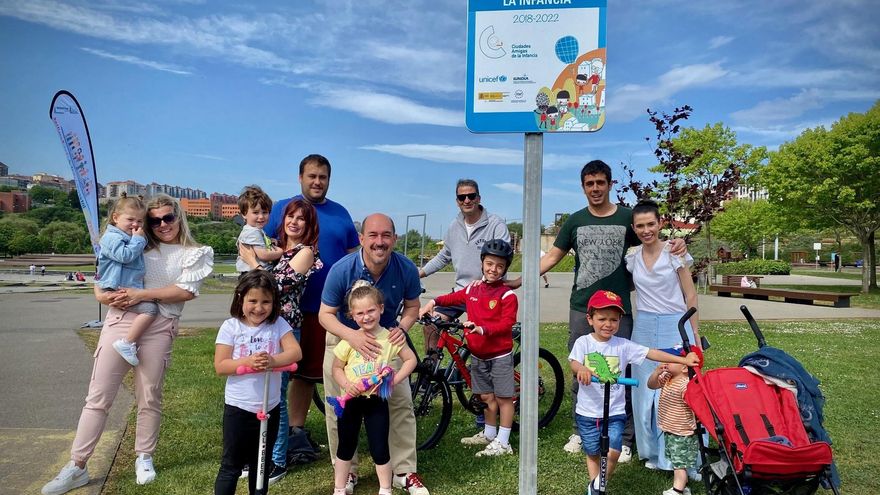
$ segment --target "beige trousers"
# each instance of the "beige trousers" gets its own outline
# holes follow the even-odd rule
[[[79,421],[75,438],[71,450],[71,459],[84,463],[89,459],[104,430],[107,417],[123,379],[131,367],[112,346],[113,342],[126,336],[136,314],[111,308],[106,315],[94,358],[94,364],[87,397]],[[136,453],[152,454],[156,448],[161,417],[162,391],[166,369],[170,363],[172,344],[178,332],[178,320],[166,318],[159,315],[137,342],[140,365],[134,368],[135,392],[137,407],[137,421],[135,445]]]

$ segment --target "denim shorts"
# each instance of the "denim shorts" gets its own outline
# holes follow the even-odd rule
[[[600,454],[600,440],[602,424],[602,418],[591,418],[576,414],[575,420],[582,445],[582,449],[586,454],[595,456]],[[622,447],[622,436],[627,417],[625,414],[609,416],[608,423],[609,447],[612,450],[620,451]]]

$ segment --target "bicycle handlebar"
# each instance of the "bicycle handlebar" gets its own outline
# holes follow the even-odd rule
[[[474,327],[466,326],[457,319],[449,320],[448,321],[443,319],[439,316],[431,316],[426,314],[421,316],[417,323],[424,325],[432,325],[442,330],[469,330]]]
[[[292,372],[296,371],[298,367],[297,363],[293,363],[286,366],[272,368],[268,370],[258,370],[248,366],[243,365],[239,366],[236,370],[236,375],[240,375],[256,373],[260,373],[268,371],[275,373],[276,372],[281,372],[288,371]]]
[[[618,377],[615,383],[626,386],[639,387],[639,380],[635,378]],[[597,376],[592,376],[591,381],[595,383],[601,383]]]

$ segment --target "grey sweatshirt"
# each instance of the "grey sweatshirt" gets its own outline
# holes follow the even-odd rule
[[[510,243],[510,235],[506,225],[502,218],[497,215],[488,213],[486,209],[481,206],[481,215],[469,238],[465,224],[463,214],[459,213],[452,225],[448,229],[444,237],[444,245],[440,252],[423,267],[424,274],[430,275],[441,269],[451,262],[456,272],[456,290],[464,287],[471,282],[482,277],[480,254],[481,248],[485,242],[494,239],[502,239]]]

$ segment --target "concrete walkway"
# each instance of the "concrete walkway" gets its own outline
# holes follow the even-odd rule
[[[15,291],[5,292],[10,287],[0,287],[0,361],[3,378],[0,382],[0,474],[0,493],[36,494],[44,483],[54,476],[66,461],[90,377],[92,356],[76,332],[82,322],[96,319],[98,310],[92,294],[56,291],[70,287],[40,287],[35,285],[51,277],[0,274],[0,281],[22,283]],[[880,310],[811,306],[700,295],[700,313],[703,320],[744,320],[738,307],[745,302],[758,320],[880,318]],[[132,394],[123,388],[116,401],[104,435],[89,468],[93,482],[73,494],[98,493],[117,449],[133,402]],[[205,294],[187,304],[180,324],[184,327],[217,327],[228,315],[230,294]],[[568,273],[550,273],[550,287],[541,289],[541,322],[567,322],[572,275]],[[438,273],[422,280],[426,292],[422,300],[449,292],[455,282],[452,273]],[[840,283],[853,281],[798,276],[797,282],[773,280],[773,283]],[[157,459],[157,468],[161,477],[161,459]],[[119,454],[133,456],[130,451]]]

